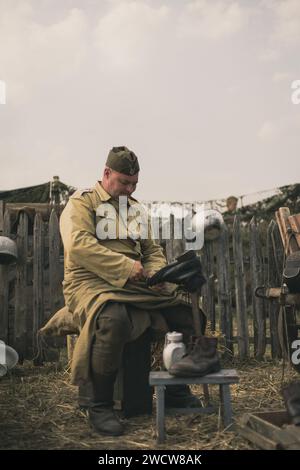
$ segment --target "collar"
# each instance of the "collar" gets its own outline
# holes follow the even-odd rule
[[[101,183],[101,181],[97,181],[97,182],[94,187],[101,200],[105,202],[111,199],[113,199],[111,195],[104,189]],[[129,197],[128,198],[128,203],[130,206],[138,202],[136,199],[131,196]]]
[[[108,192],[106,192],[101,183],[101,181],[97,181],[97,182],[94,187],[97,193],[102,201],[107,201],[113,198],[111,196]]]

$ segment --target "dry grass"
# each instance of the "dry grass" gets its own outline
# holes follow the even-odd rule
[[[188,449],[250,449],[255,448],[235,432],[223,432],[220,426],[220,418],[217,414],[211,415],[196,415],[167,417],[167,444],[156,446],[155,435],[155,416],[142,416],[126,420],[126,434],[118,438],[101,436],[90,430],[85,414],[76,407],[77,388],[69,385],[69,372],[52,364],[39,368],[27,363],[14,369],[14,375],[0,378],[0,406],[1,414],[0,445],[2,449],[142,449],[169,449],[173,450]],[[283,406],[280,393],[282,372],[282,365],[278,362],[257,362],[252,360],[247,363],[234,363],[227,366],[238,368],[241,383],[232,386],[232,401],[236,419],[246,412],[279,409]],[[286,369],[285,374],[285,382],[297,378],[297,373],[290,369]],[[211,387],[213,400],[217,401],[217,387]],[[201,393],[201,387],[193,386],[194,392]]]

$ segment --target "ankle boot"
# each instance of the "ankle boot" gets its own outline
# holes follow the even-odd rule
[[[211,337],[200,336],[196,337],[192,337],[192,344],[189,353],[184,356],[181,360],[173,364],[169,369],[169,373],[174,376],[183,377],[204,376],[210,373],[219,371],[221,367],[217,350],[217,338]]]
[[[94,430],[101,434],[116,436],[123,434],[123,426],[116,415],[113,409],[114,402],[113,401],[114,384],[116,377],[116,373],[109,375],[93,374],[92,378],[93,392],[92,400],[89,405],[88,412],[89,421]]]
[[[282,392],[284,399],[287,411],[294,425],[300,426],[300,381],[296,381],[289,384],[283,388]]]
[[[167,385],[165,392],[165,408],[189,408],[202,407],[202,404],[199,398],[196,397],[191,391],[189,386],[185,385]]]

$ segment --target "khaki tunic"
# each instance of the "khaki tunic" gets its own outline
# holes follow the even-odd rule
[[[168,284],[164,293],[159,293],[152,289],[147,287],[145,281],[136,283],[128,281],[135,260],[141,261],[146,272],[156,271],[166,265],[166,260],[161,247],[150,238],[137,240],[119,238],[120,226],[117,226],[116,239],[98,240],[96,232],[96,225],[102,218],[95,213],[101,204],[111,204],[118,213],[118,202],[105,191],[100,182],[97,182],[94,188],[82,191],[76,191],[70,198],[60,218],[60,229],[64,247],[64,255],[65,267],[63,286],[65,301],[69,309],[73,313],[74,323],[80,332],[73,354],[71,379],[73,383],[79,385],[89,380],[91,345],[94,337],[97,316],[107,301],[112,301],[132,304],[140,309],[138,315],[133,315],[132,322],[132,340],[136,339],[151,323],[151,315],[147,312],[184,303],[174,284]],[[136,200],[129,197],[129,205],[136,204]]]

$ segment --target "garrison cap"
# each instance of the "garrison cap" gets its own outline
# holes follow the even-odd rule
[[[113,147],[110,151],[107,158],[106,166],[117,172],[131,176],[132,176],[139,172],[140,169],[137,156],[130,150],[124,146],[118,147]]]

